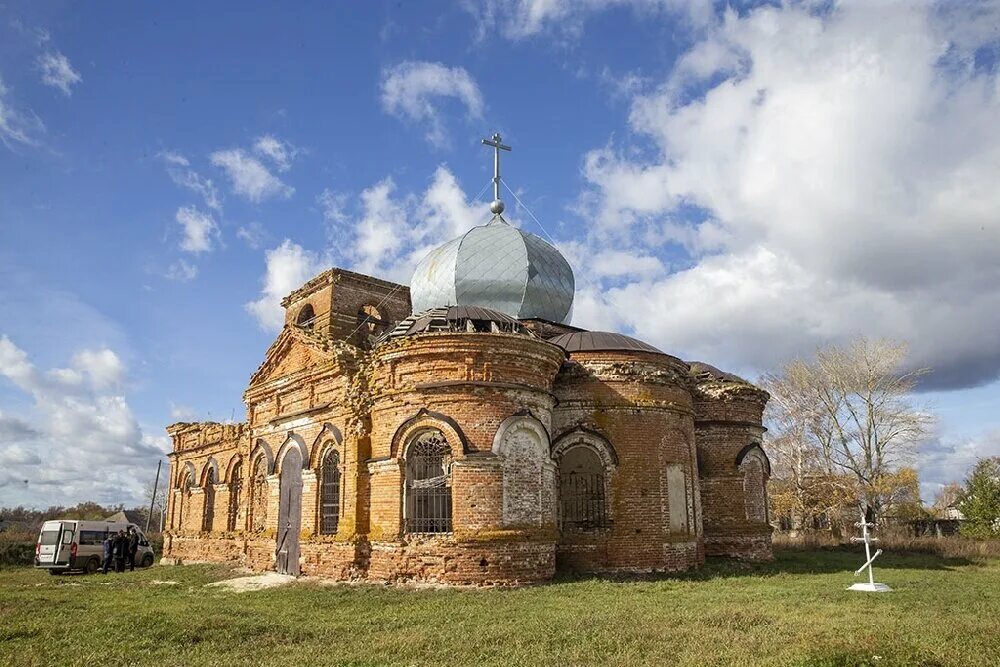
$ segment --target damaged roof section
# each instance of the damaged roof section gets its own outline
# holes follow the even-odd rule
[[[384,336],[382,340],[392,339],[420,333],[440,332],[444,333],[449,332],[512,333],[533,336],[517,319],[495,310],[474,306],[451,306],[434,308],[410,315]]]

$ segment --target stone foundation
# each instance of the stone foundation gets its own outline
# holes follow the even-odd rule
[[[770,531],[765,533],[745,535],[736,535],[705,537],[705,551],[708,556],[721,556],[756,562],[767,562],[774,559]]]
[[[552,543],[532,542],[458,542],[446,536],[408,544],[394,543],[372,543],[371,560],[368,575],[371,579],[390,581],[419,581],[455,584],[468,584],[487,585],[492,584],[515,585],[548,581],[555,575],[555,548]]]

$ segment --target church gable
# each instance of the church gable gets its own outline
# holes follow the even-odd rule
[[[267,352],[264,361],[251,378],[250,387],[267,383],[272,380],[287,376],[333,362],[334,356],[328,351],[323,349],[307,337],[302,335],[298,335],[290,329],[286,328]]]

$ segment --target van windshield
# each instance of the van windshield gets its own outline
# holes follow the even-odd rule
[[[40,544],[45,545],[53,545],[57,544],[58,540],[59,530],[42,530],[40,538]]]

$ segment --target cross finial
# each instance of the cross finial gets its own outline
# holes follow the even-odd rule
[[[497,215],[501,214],[505,208],[503,203],[500,198],[500,150],[511,151],[511,147],[502,144],[502,136],[498,133],[494,133],[491,139],[482,139],[483,144],[494,148],[494,175],[493,179],[494,191],[494,199],[490,207],[491,212]]]

